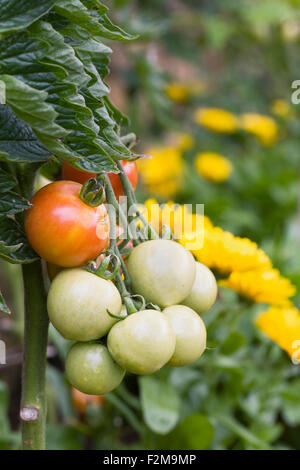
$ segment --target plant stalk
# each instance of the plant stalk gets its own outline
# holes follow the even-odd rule
[[[30,264],[25,264],[22,266],[25,298],[25,319],[24,342],[23,376],[22,387],[22,395],[20,416],[22,424],[22,442],[24,450],[45,450],[46,405],[45,379],[46,369],[46,356],[47,350],[48,328],[49,323],[46,306],[46,295],[43,280],[42,268],[40,260]]]

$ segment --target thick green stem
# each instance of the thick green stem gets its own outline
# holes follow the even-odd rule
[[[22,435],[23,449],[30,450],[39,450],[45,448],[46,401],[45,386],[46,358],[47,347],[48,327],[49,322],[46,307],[46,298],[43,280],[42,269],[40,260],[33,263],[23,265],[23,273],[25,300],[25,320],[24,343],[23,377],[22,390],[22,399],[20,415],[22,423]]]

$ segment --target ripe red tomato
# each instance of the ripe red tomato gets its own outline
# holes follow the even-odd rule
[[[96,173],[89,173],[82,171],[78,170],[70,165],[68,162],[64,161],[62,167],[62,176],[64,180],[69,180],[77,182],[82,184],[88,179],[96,176]],[[138,175],[137,166],[135,161],[131,161],[121,160],[122,165],[126,174],[130,181],[132,185],[133,191],[137,187]],[[118,198],[122,195],[124,195],[124,193],[121,181],[119,175],[115,173],[108,173],[110,180],[116,196]]]
[[[103,250],[107,244],[109,236],[109,221],[106,209],[103,204],[97,207],[91,207],[80,200],[79,195],[82,186],[76,182],[68,181],[58,181],[47,185],[38,191],[31,200],[33,207],[26,213],[25,230],[30,244],[37,253],[48,262],[64,267],[79,267],[89,260],[97,257]]]

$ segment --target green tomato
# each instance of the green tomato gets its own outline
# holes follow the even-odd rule
[[[176,305],[165,308],[163,312],[170,323],[175,334],[176,339],[175,350],[168,364],[171,366],[184,366],[193,362],[201,356],[206,347],[206,330],[204,322],[199,315],[190,308],[182,305]]]
[[[125,370],[115,363],[105,346],[96,342],[89,342],[85,343],[75,343],[68,352],[66,360],[66,376],[71,385],[83,393],[94,395],[101,395],[109,392],[118,387],[125,375]]]
[[[200,314],[208,310],[214,303],[216,299],[217,295],[217,283],[214,275],[209,268],[207,268],[203,263],[196,262],[196,275],[194,283],[192,289],[190,293],[181,303],[191,308]]]
[[[168,306],[179,303],[187,297],[192,288],[195,277],[196,265],[193,257],[189,251],[178,243],[168,240],[154,240],[142,243],[133,249],[127,262],[128,270],[132,283],[133,290],[138,294],[144,296],[147,301],[154,303],[162,307]]]
[[[47,304],[49,317],[51,322],[64,338],[77,341],[89,341],[103,337],[117,321],[108,314],[107,310],[116,315],[120,314],[122,306],[121,297],[115,285],[110,281],[105,280],[80,268],[62,270],[54,279],[49,290]]]
[[[129,371],[136,374],[150,374],[158,370],[168,362],[174,352],[175,346],[175,335],[165,315],[159,311],[148,309],[130,315],[124,320],[119,321],[109,332],[107,342],[108,348],[111,354],[117,363]]]

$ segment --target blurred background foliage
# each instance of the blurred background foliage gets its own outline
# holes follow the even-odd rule
[[[153,196],[160,202],[205,203],[205,213],[214,224],[239,236],[253,240],[269,255],[274,266],[300,290],[299,154],[300,114],[299,106],[291,104],[292,82],[300,78],[300,0],[294,0],[185,0],[116,0],[107,3],[112,17],[127,30],[140,36],[131,44],[114,43],[109,82],[112,100],[131,120],[130,130],[139,136],[137,152],[154,157],[140,162],[140,183],[137,196],[141,202]],[[51,328],[48,352],[48,449],[239,449],[300,448],[299,365],[294,365],[288,355],[258,329],[253,322],[265,305],[247,301],[231,290],[221,288],[218,302],[203,317],[208,329],[208,350],[193,366],[175,369],[165,368],[153,376],[136,378],[128,374],[124,384],[102,399],[81,397],[69,388],[63,373],[63,360],[69,345]],[[19,449],[18,415],[20,394],[23,300],[19,267],[1,263],[0,282],[13,314],[0,316],[1,338],[7,345],[7,365],[0,365],[0,449]],[[298,308],[300,299],[297,293],[293,301]]]

